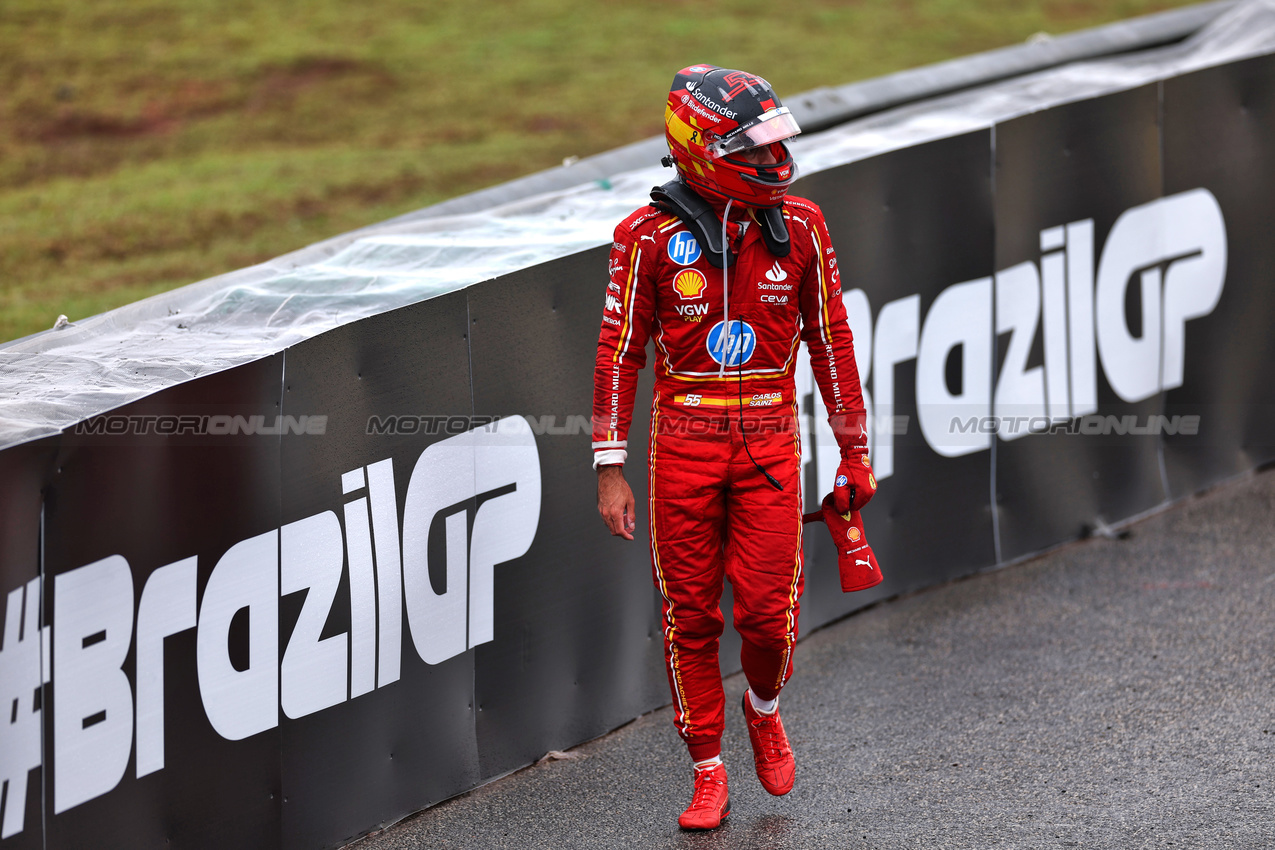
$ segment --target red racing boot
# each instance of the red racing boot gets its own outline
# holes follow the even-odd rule
[[[718,764],[713,767],[695,770],[695,782],[693,798],[690,805],[678,820],[680,827],[687,830],[705,830],[717,828],[730,813],[730,803],[727,785],[727,775],[723,764]]]
[[[764,788],[772,795],[779,796],[787,794],[793,787],[795,776],[795,760],[780,718],[778,711],[768,715],[757,712],[753,707],[747,690],[743,697],[743,710],[754,754],[757,775]]]

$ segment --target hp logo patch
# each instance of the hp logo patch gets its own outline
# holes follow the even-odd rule
[[[751,359],[755,350],[756,338],[754,330],[748,323],[738,320],[730,320],[728,331],[725,322],[718,322],[709,332],[706,344],[709,353],[715,362],[731,367],[739,366]]]
[[[672,261],[681,265],[690,265],[697,261],[703,253],[693,234],[686,231],[679,231],[668,241],[668,256]]]
[[[839,487],[843,487],[847,485],[848,481],[848,477],[843,474],[837,476],[835,480],[835,486]]]

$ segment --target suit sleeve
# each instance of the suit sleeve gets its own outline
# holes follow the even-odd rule
[[[840,272],[825,222],[817,209],[811,209],[809,229],[791,224],[791,230],[804,233],[811,242],[811,260],[801,282],[802,339],[807,345],[814,375],[829,415],[829,421],[843,455],[866,452],[867,435],[860,381],[854,356],[853,339],[841,297]]]
[[[649,270],[653,267],[654,257],[644,257],[640,241],[624,224],[616,228],[609,264],[609,275],[595,365],[592,429],[593,466],[623,464],[627,458],[627,434],[630,426],[638,372],[645,364],[647,343],[654,319],[653,279]]]

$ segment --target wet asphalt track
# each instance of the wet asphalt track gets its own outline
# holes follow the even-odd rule
[[[752,773],[751,756],[739,711],[729,711],[724,753],[731,781],[733,814],[719,831],[680,833],[675,818],[690,799],[690,766],[665,708],[572,751],[573,760],[544,762],[421,813],[353,845],[358,850],[414,848],[1009,848],[1024,847],[1145,848],[1275,848],[1275,684],[1275,473],[1269,472],[1226,485],[1130,527],[1127,540],[1097,539],[1068,546],[1038,559],[876,606],[815,633],[801,644],[796,675],[780,703],[798,760],[797,785],[785,799],[767,796]],[[738,675],[727,680],[728,708],[738,705],[745,683]]]

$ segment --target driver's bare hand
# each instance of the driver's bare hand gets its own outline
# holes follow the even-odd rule
[[[629,540],[634,540],[633,532],[636,528],[635,503],[633,494],[623,475],[623,468],[619,466],[598,467],[598,507],[600,515],[613,536],[619,536]]]

